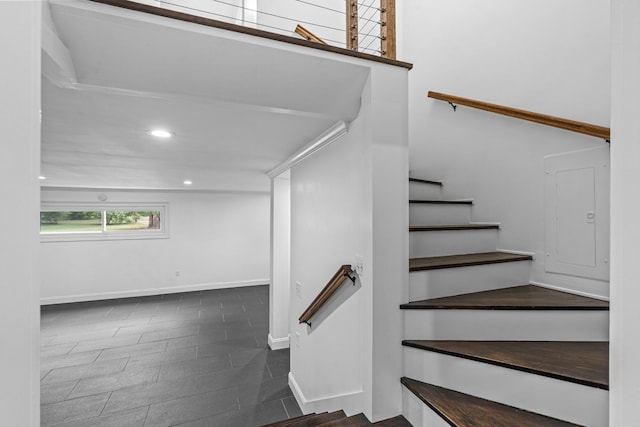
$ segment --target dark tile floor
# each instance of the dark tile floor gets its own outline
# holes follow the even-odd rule
[[[302,415],[288,385],[289,350],[270,351],[267,345],[268,323],[268,285],[239,288],[49,306],[41,308],[41,426],[131,427],[136,426],[255,426]]]

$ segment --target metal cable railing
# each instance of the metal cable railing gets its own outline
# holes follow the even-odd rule
[[[386,7],[383,3],[393,2],[396,0],[292,0],[273,2],[261,2],[259,6],[257,0],[173,0],[167,1],[133,0],[145,4],[153,3],[154,6],[185,13],[289,36],[297,33],[308,40],[313,40],[337,47],[379,56],[396,58],[388,55],[385,45]],[[295,29],[304,25],[302,32]],[[395,56],[395,46],[393,50]]]

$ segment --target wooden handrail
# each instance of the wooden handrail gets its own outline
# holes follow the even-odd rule
[[[610,129],[605,127],[552,116],[485,102],[456,96],[429,91],[427,97],[448,102],[453,105],[462,105],[486,111],[537,123],[579,133],[604,139],[610,141]]]
[[[299,24],[298,23],[295,29],[295,32],[307,40],[312,41],[326,45],[327,43]]]
[[[355,285],[355,277],[352,277],[353,271],[352,267],[349,265],[342,265],[327,284],[303,313],[299,318],[299,323],[305,323],[311,326],[310,320],[313,316],[329,299],[340,287],[349,278]]]

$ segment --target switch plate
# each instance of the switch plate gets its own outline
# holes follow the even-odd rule
[[[356,273],[360,276],[364,275],[364,267],[363,260],[362,256],[356,255],[355,258],[355,269]]]
[[[302,286],[300,282],[296,280],[295,285],[295,291],[296,295],[300,300],[302,297]]]

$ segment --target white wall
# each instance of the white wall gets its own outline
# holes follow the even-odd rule
[[[39,427],[39,320],[38,287],[39,283],[37,214],[39,201],[39,185],[40,129],[39,119],[40,103],[40,68],[41,2],[0,2],[0,53],[5,60],[0,68],[0,131],[4,137],[0,145],[0,195],[1,199],[0,222],[5,225],[0,242],[0,269],[2,276],[0,291],[0,335],[3,341],[0,357],[0,418],[3,425]]]
[[[269,316],[270,314],[268,341],[271,349],[280,349],[289,347],[290,290],[290,251],[291,241],[290,237],[291,223],[290,171],[287,171],[271,179],[271,276]]]
[[[348,412],[362,411],[365,405],[364,382],[368,374],[364,364],[371,360],[371,324],[365,320],[366,306],[371,300],[372,278],[370,274],[363,274],[354,294],[350,284],[344,302],[321,323],[312,318],[313,328],[298,324],[298,318],[342,264],[355,264],[356,255],[362,256],[368,269],[372,260],[364,258],[370,251],[371,218],[367,206],[367,196],[364,189],[371,188],[370,178],[365,176],[367,163],[363,157],[366,148],[364,120],[360,117],[350,125],[349,133],[295,166],[291,171],[291,312],[291,376],[295,382],[293,389],[301,392],[303,401],[298,400],[304,412],[312,412],[342,409]],[[319,406],[326,400],[335,400],[330,407]],[[300,284],[300,297],[296,291],[296,282]]]
[[[248,285],[267,284],[269,280],[269,195],[265,193],[226,193],[106,191],[108,202],[169,202],[169,239],[159,239],[67,242],[41,242],[42,257],[41,262],[42,285],[41,296],[44,303],[106,298]],[[42,202],[97,202],[98,191],[71,191],[49,190],[42,192]]]
[[[411,174],[418,177],[444,180],[444,196],[452,198],[474,197],[473,221],[501,221],[500,248],[536,253],[531,279],[535,281],[606,297],[609,291],[607,282],[546,273],[544,269],[544,155],[607,145],[601,140],[460,106],[455,114],[447,103],[426,99],[426,93],[431,90],[601,125],[609,126],[610,89],[609,0],[526,1],[490,0],[480,2],[473,0],[403,1],[402,59],[413,63],[409,85]]]
[[[640,311],[637,306],[640,299],[640,288],[637,281],[640,276],[640,264],[638,260],[640,233],[640,224],[637,220],[640,202],[636,196],[640,175],[639,161],[640,157],[640,105],[638,101],[640,94],[640,28],[637,24],[640,19],[640,3],[634,0],[612,0],[612,136],[611,159],[612,166],[611,183],[611,235],[612,263],[611,267],[610,360],[610,427],[640,426],[640,413],[637,408],[640,397],[638,382],[640,378],[640,343],[638,339],[640,323]]]
[[[361,110],[357,119],[350,123],[348,134],[296,165],[291,172],[291,340],[291,366],[290,383],[304,412],[313,412],[343,409],[349,414],[363,412],[372,422],[401,413],[401,388],[399,380],[402,372],[402,315],[398,307],[406,298],[408,267],[407,103],[406,98],[407,70],[383,65],[372,65],[370,77],[363,93]],[[342,264],[358,265],[359,259],[364,268],[355,285],[345,284],[322,311],[311,319],[312,328],[298,324],[298,318]],[[296,282],[300,283],[301,293],[297,295]]]

